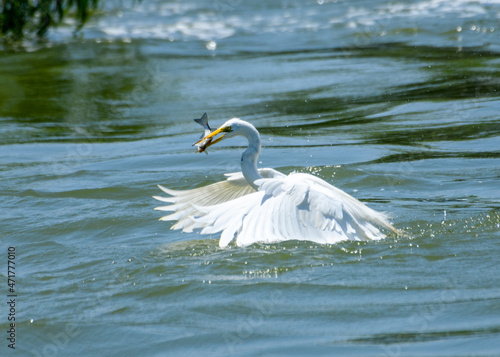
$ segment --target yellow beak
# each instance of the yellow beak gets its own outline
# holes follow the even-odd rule
[[[195,143],[192,145],[195,145],[201,142],[206,142],[205,146],[204,144],[204,149],[205,149],[223,139],[224,136],[231,131],[231,127],[222,127],[212,132]],[[221,136],[214,140],[211,139],[215,137],[222,132],[226,133],[222,135]]]

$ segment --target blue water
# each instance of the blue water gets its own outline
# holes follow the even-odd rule
[[[7,247],[16,248],[16,350],[8,348],[8,305],[3,306],[1,355],[38,356],[198,356],[315,355],[368,356],[500,356],[500,150],[500,54],[499,1],[257,1],[144,1],[139,4],[106,2],[82,31],[74,37],[72,21],[50,32],[44,41],[27,40],[14,48],[3,44],[0,60],[0,159],[2,206],[1,234],[3,298],[7,303]],[[222,180],[224,173],[237,171],[245,142],[233,139],[211,148],[208,156],[196,154],[191,146],[202,132],[192,120],[207,111],[213,128],[235,115],[253,123],[261,133],[263,146],[259,165],[289,173],[295,171],[315,174],[378,210],[389,212],[396,227],[406,233],[376,242],[349,242],[326,246],[300,241],[219,249],[218,237],[169,230],[171,223],[158,221],[157,183],[176,189],[189,189]]]

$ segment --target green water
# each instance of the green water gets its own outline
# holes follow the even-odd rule
[[[44,43],[31,43],[22,48],[4,48],[0,56],[0,159],[2,206],[1,234],[3,298],[7,303],[7,247],[16,247],[16,350],[8,348],[8,305],[1,308],[2,355],[38,356],[239,355],[494,356],[500,354],[500,210],[500,56],[496,24],[489,16],[497,4],[463,2],[456,8],[436,7],[444,14],[441,20],[413,12],[413,4],[401,1],[402,12],[380,19],[380,8],[399,9],[381,1],[349,7],[346,3],[231,4],[222,17],[212,18],[214,10],[200,3],[153,2],[125,11],[120,23],[113,11],[99,15],[78,39],[57,31]],[[390,216],[395,226],[406,233],[377,242],[345,243],[324,246],[301,241],[220,249],[217,237],[169,230],[171,223],[158,221],[162,213],[154,210],[158,184],[177,189],[189,189],[222,180],[224,173],[239,171],[239,158],[246,142],[233,139],[211,148],[209,155],[195,155],[191,145],[202,132],[192,120],[207,111],[213,128],[235,115],[253,123],[261,132],[263,147],[259,165],[286,172],[299,171],[316,175]],[[198,29],[199,37],[184,32],[183,22],[200,24],[208,17],[209,30]],[[119,32],[125,22],[142,31]],[[206,49],[209,38],[217,41],[217,50]],[[461,20],[453,16],[455,10],[471,16]],[[160,23],[166,38],[153,34]],[[376,24],[358,25],[368,17]],[[304,13],[309,21],[299,21]]]

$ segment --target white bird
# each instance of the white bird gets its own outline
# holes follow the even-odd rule
[[[376,212],[348,194],[313,175],[302,173],[292,173],[287,176],[271,168],[257,169],[257,160],[261,147],[260,136],[254,125],[234,117],[203,138],[198,142],[207,142],[206,148],[224,139],[239,135],[248,139],[248,147],[243,153],[241,159],[241,173],[226,174],[226,180],[195,189],[178,191],[158,186],[171,197],[153,196],[158,200],[171,204],[155,210],[174,212],[161,218],[162,221],[178,221],[170,228],[190,232],[194,229],[201,229],[201,234],[214,234],[220,232],[219,247],[226,247],[234,238],[237,246],[246,246],[256,243],[272,243],[290,240],[301,240],[331,244],[347,240],[356,241],[379,240],[387,236],[376,227],[379,226],[397,233],[385,214]]]

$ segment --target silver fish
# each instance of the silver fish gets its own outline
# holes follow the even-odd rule
[[[204,113],[202,117],[199,119],[194,119],[194,121],[201,125],[204,129],[204,133],[201,135],[200,139],[204,138],[212,132],[211,128],[209,126],[208,121],[208,117],[207,113]],[[197,153],[199,153],[204,152],[208,154],[209,153],[205,151],[207,146],[208,145],[209,145],[212,140],[212,138],[210,138],[203,141],[193,144],[193,146],[197,146],[198,148]]]

